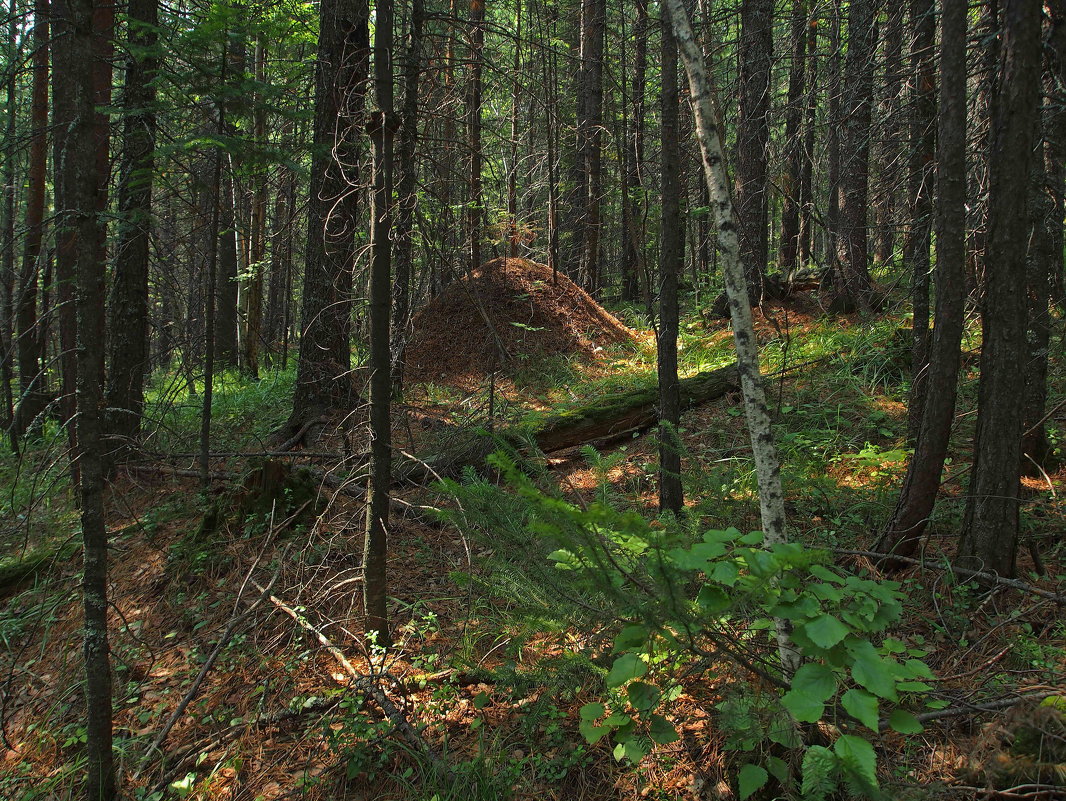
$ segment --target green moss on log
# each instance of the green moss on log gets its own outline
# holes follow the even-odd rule
[[[501,448],[513,450],[518,458],[532,447],[548,453],[631,432],[646,430],[657,423],[658,392],[655,383],[643,383],[630,390],[610,393],[582,405],[540,417],[514,427],[489,434],[483,431],[469,430],[458,432],[433,454],[422,458],[421,462],[408,462],[397,466],[397,479],[402,480],[427,481],[435,477],[426,465],[439,475],[455,475],[468,466],[480,468],[489,454]],[[735,363],[681,380],[682,409],[686,409],[720,397],[739,388],[739,375]]]

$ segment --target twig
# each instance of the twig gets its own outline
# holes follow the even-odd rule
[[[133,472],[156,475],[160,474],[184,477],[201,478],[202,472],[196,469],[176,468],[165,465],[132,465],[126,464],[123,469]],[[217,471],[208,473],[209,479],[217,481],[233,481],[240,478],[240,474],[232,472]]]
[[[345,455],[339,452],[299,450],[268,450],[266,451],[215,451],[209,452],[208,456],[213,459],[234,458],[300,458],[333,459],[342,460]],[[185,459],[198,458],[201,454],[190,452],[169,452],[141,450],[142,455],[155,459]]]
[[[1066,595],[1060,594],[1046,590],[1016,579],[1002,577],[995,574],[934,562],[925,561],[897,555],[870,551],[843,549],[832,549],[833,553],[867,557],[873,559],[891,559],[908,564],[948,571],[964,576],[993,582],[1025,592],[1049,599],[1060,605],[1066,604]]]
[[[280,574],[280,566],[265,588],[261,588],[261,595],[249,608],[239,615],[232,616],[227,626],[187,692],[152,741],[147,753],[157,752],[172,729],[191,702],[196,696],[204,679],[215,663],[223,648],[227,645],[237,626],[249,617],[264,600]],[[239,604],[245,588],[251,580],[251,574],[257,565],[260,557],[257,557],[240,588],[235,605]]]
[[[977,712],[988,711],[994,711],[1009,708],[1025,701],[1041,701],[1047,698],[1061,695],[1063,691],[1046,691],[996,700],[991,702],[976,704],[965,704],[920,714],[915,716],[919,722],[924,722],[952,717],[957,717]],[[883,722],[882,729],[887,723]]]
[[[279,725],[290,720],[295,720],[309,714],[329,712],[340,703],[341,697],[335,696],[328,698],[319,698],[309,701],[298,709],[282,709],[264,718],[254,721],[246,721],[230,726],[221,733],[210,739],[201,739],[180,750],[171,757],[172,762],[171,766],[156,783],[154,790],[162,792],[183,772],[185,763],[191,756],[209,752],[238,737],[250,729],[261,729]]]
[[[377,685],[375,676],[361,673],[354,667],[344,654],[326,635],[313,625],[303,616],[282,600],[273,595],[269,595],[269,600],[280,610],[289,616],[302,628],[314,636],[317,641],[331,654],[353,681],[352,686],[364,693],[374,701],[404,740],[436,767],[444,768],[442,761],[434,752],[391,699]],[[261,587],[253,581],[254,585],[266,594],[269,590]]]
[[[289,451],[296,445],[301,442],[308,431],[315,425],[324,424],[329,421],[325,417],[319,416],[306,421],[297,432],[297,433],[277,447],[277,450],[283,452]]]
[[[941,681],[954,680],[972,675],[982,671],[990,667],[1004,657],[1012,649],[1013,645],[1009,644],[992,657],[984,661],[977,667],[964,672],[940,677]]]

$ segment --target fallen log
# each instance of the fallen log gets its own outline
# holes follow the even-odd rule
[[[551,415],[528,432],[540,450],[549,453],[587,443],[596,440],[648,429],[658,422],[657,408],[658,392],[655,384],[603,396],[583,406]],[[681,403],[683,410],[721,397],[739,389],[739,377],[736,365],[732,365],[698,374],[680,381]]]
[[[441,443],[436,453],[398,466],[397,477],[405,481],[433,480],[435,474],[453,476],[469,465],[480,469],[488,455],[501,448],[525,452],[532,446],[546,454],[593,442],[641,432],[653,427],[658,421],[657,409],[658,393],[655,385],[651,384],[602,396],[585,404],[494,432],[476,431],[461,431]],[[735,363],[718,369],[700,373],[680,381],[682,410],[722,397],[739,389],[739,375]]]
[[[395,462],[395,479],[401,483],[429,483],[443,476],[455,476],[467,467],[482,468],[488,455],[501,448],[526,453],[533,449],[547,454],[602,440],[611,440],[645,431],[657,424],[657,389],[654,383],[645,383],[632,389],[606,394],[584,404],[491,432],[475,429],[456,429],[441,439],[430,454],[413,456],[400,452]],[[702,372],[680,381],[682,411],[739,390],[739,375],[735,363],[718,369]],[[320,473],[311,468],[311,472],[325,485],[337,488],[350,485],[353,478],[339,475],[330,470]],[[194,477],[200,476],[197,470],[129,465],[127,469]],[[345,467],[353,471],[365,465],[366,454],[357,454],[345,460]],[[218,480],[232,480],[239,475],[234,473],[212,473],[211,478]]]

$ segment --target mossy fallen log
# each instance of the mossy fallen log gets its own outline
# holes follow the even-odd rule
[[[0,593],[7,592],[34,578],[59,562],[72,556],[80,547],[79,543],[68,541],[60,545],[43,546],[18,558],[0,561]]]
[[[468,430],[454,432],[440,443],[434,454],[417,458],[410,456],[397,468],[397,478],[406,481],[423,481],[438,475],[455,475],[468,465],[480,470],[488,455],[501,448],[526,453],[533,447],[544,453],[551,453],[597,441],[610,439],[647,430],[657,423],[658,388],[652,383],[605,395],[573,408],[537,417],[512,427],[491,432]],[[735,364],[705,372],[680,380],[682,410],[719,398],[739,389],[739,375]]]
[[[603,396],[587,404],[547,416],[528,433],[542,452],[549,453],[601,439],[648,429],[657,423],[658,388],[654,384]],[[681,408],[686,409],[721,397],[740,388],[736,364],[706,372],[680,380]]]

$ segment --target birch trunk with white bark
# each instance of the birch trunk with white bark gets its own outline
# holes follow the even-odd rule
[[[779,462],[761,380],[758,351],[743,265],[740,261],[737,227],[721,143],[715,121],[712,93],[701,49],[694,36],[683,0],[664,0],[672,25],[689,82],[690,96],[702,158],[705,178],[718,230],[718,242],[727,298],[731,314],[741,387],[757,475],[763,530],[767,546],[787,542],[786,518]],[[799,664],[798,656],[789,641],[789,624],[783,620],[777,620],[777,637],[782,667],[787,674],[793,673]]]

